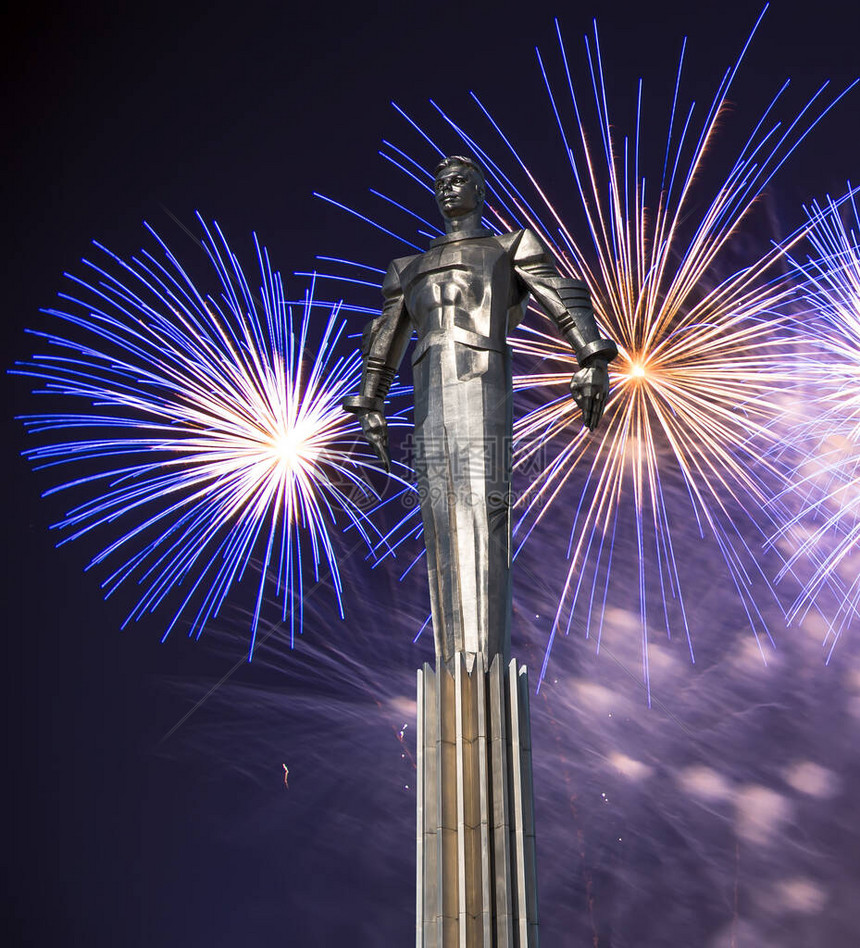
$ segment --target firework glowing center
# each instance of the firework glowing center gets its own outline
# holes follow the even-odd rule
[[[328,405],[303,417],[295,418],[286,393],[275,388],[256,400],[247,412],[232,412],[227,405],[221,405],[220,414],[214,407],[211,416],[201,417],[191,410],[189,420],[195,430],[195,436],[185,448],[179,442],[173,450],[186,455],[190,446],[192,463],[208,460],[215,463],[211,470],[212,479],[219,480],[225,476],[242,482],[241,494],[237,499],[237,509],[263,496],[269,501],[290,493],[296,480],[314,476],[318,463],[325,463],[327,452],[331,454],[333,438],[340,434],[340,426],[332,427],[331,420],[338,407]],[[213,441],[220,446],[213,452]],[[227,519],[236,513],[232,509]]]
[[[644,364],[640,362],[632,362],[628,375],[629,378],[637,382],[645,381],[646,376],[646,368]]]
[[[274,438],[273,447],[276,459],[279,466],[291,472],[297,472],[304,467],[306,463],[315,456],[311,439],[307,437],[305,433],[295,427],[290,427],[277,433]]]

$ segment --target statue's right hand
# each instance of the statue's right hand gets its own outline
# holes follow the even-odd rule
[[[390,472],[389,440],[386,420],[384,414],[378,411],[365,411],[360,414],[359,418],[364,438],[367,440],[382,463],[386,472]]]
[[[590,431],[594,430],[599,422],[606,404],[609,392],[609,374],[606,360],[595,358],[587,367],[583,367],[572,377],[569,388],[572,396],[582,413],[582,422]]]

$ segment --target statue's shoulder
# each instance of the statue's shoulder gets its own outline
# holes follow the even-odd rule
[[[382,289],[384,296],[390,296],[397,292],[401,289],[402,279],[402,274],[408,265],[422,255],[417,254],[409,256],[393,259],[390,263],[383,280]]]
[[[386,276],[387,274],[401,274],[409,264],[424,255],[420,253],[395,259],[390,262]]]
[[[521,264],[546,258],[550,256],[546,248],[534,232],[526,228],[499,235],[496,239],[511,258],[515,264]]]

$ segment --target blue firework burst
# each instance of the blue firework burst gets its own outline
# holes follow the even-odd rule
[[[104,546],[89,565],[113,565],[103,584],[106,595],[133,584],[137,598],[126,623],[165,605],[174,611],[164,637],[182,620],[198,636],[247,572],[259,574],[250,626],[252,651],[265,590],[271,583],[280,598],[292,638],[301,627],[304,577],[330,582],[342,613],[342,585],[332,530],[340,520],[356,529],[363,548],[379,540],[364,511],[377,496],[364,475],[371,462],[353,419],[341,410],[341,399],[358,386],[361,358],[343,343],[344,323],[335,304],[320,319],[311,284],[302,299],[291,304],[265,249],[255,240],[260,289],[257,293],[217,225],[207,226],[201,217],[205,255],[217,289],[212,295],[201,291],[166,244],[148,227],[156,246],[126,260],[97,244],[100,260],[84,260],[85,277],[67,275],[73,289],[61,294],[62,307],[44,311],[59,328],[35,331],[45,349],[13,370],[38,381],[37,394],[54,398],[58,408],[24,416],[23,424],[40,442],[24,452],[36,467],[66,478],[45,493],[72,492],[78,499],[56,526],[68,542],[92,533]]]

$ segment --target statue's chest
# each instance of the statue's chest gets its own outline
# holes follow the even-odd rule
[[[501,295],[503,301],[509,295],[510,263],[506,253],[491,239],[454,242],[434,248],[414,260],[402,275],[406,305],[413,319],[420,325],[430,322],[443,324],[448,321],[462,325],[467,314],[489,313],[493,308],[494,297]]]

